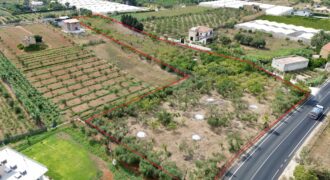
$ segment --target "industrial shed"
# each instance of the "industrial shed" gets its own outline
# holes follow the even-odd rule
[[[291,57],[279,58],[276,59],[276,58],[272,60],[272,67],[282,72],[286,72],[300,70],[308,67],[309,60],[303,57],[299,56],[289,56]]]

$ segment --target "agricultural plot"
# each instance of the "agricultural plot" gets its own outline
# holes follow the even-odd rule
[[[74,13],[75,12],[71,10],[61,11],[48,12],[40,13],[33,13],[14,15],[10,14],[10,13],[0,9],[0,25],[11,24],[9,23],[27,22],[34,22],[46,17],[53,16],[57,17],[59,16],[63,16],[70,15]]]
[[[28,115],[17,100],[9,92],[6,88],[5,84],[1,81],[0,82],[0,140],[16,135],[26,133],[30,130],[33,130],[37,128],[36,123]]]
[[[145,25],[145,30],[149,32],[153,32],[159,35],[167,35],[171,37],[186,37],[188,32],[191,27],[198,26],[207,26],[213,28],[217,28],[225,26],[228,24],[240,21],[243,17],[251,14],[252,13],[244,10],[226,9],[213,9],[198,13],[190,14],[186,14],[170,17],[163,17],[148,19],[141,22]]]
[[[153,88],[144,82],[138,81],[122,72],[117,68],[103,60],[96,58],[94,54],[75,46],[71,47],[60,48],[26,55],[18,56],[18,60],[21,64],[21,69],[33,85],[46,97],[50,99],[55,103],[59,105],[67,118],[78,117],[84,118],[98,111],[110,108],[115,104],[122,103],[133,97],[144,93],[153,89]]]
[[[227,158],[237,152],[244,143],[248,141],[277,117],[298,101],[303,94],[298,90],[284,86],[273,78],[269,78],[265,73],[261,73],[247,64],[220,56],[214,56],[170,45],[130,30],[109,20],[98,17],[86,17],[80,20],[97,31],[107,36],[130,46],[128,49],[135,49],[159,58],[169,64],[193,75],[191,79],[186,81],[179,87],[174,87],[146,98],[128,108],[120,108],[108,114],[107,117],[101,115],[95,118],[90,122],[104,132],[111,134],[112,139],[116,138],[115,142],[119,142],[143,154],[154,162],[168,170],[175,176],[182,177],[180,172],[186,172],[190,179],[213,179],[219,168],[225,163]],[[149,166],[148,170],[143,169],[147,163],[144,158],[140,158],[121,147],[114,149],[114,154],[120,161],[133,166],[139,165],[139,171],[149,178],[163,176],[163,174]],[[218,51],[230,56],[230,52],[224,52]],[[166,67],[161,67],[170,72]],[[137,137],[142,133],[142,138]]]
[[[42,24],[31,24],[33,25],[20,26],[10,27],[0,28],[0,41],[2,42],[0,45],[0,49],[3,51],[9,51],[12,55],[17,56],[15,55],[25,54],[25,52],[17,48],[17,45],[22,43],[22,41],[25,36],[36,35],[41,35],[43,38],[43,40],[48,47],[49,48],[55,48],[67,46],[73,45],[72,44],[69,39],[64,36],[59,32],[58,33],[59,30],[53,28],[53,27]],[[4,52],[6,56],[8,54]]]
[[[178,7],[156,11],[149,12],[131,13],[125,13],[135,17],[140,20],[150,20],[155,18],[166,17],[178,16],[188,14],[194,14],[204,12],[211,9],[212,8],[208,8],[199,6],[189,6],[185,7]],[[114,15],[110,17],[112,17],[120,21],[121,15]]]

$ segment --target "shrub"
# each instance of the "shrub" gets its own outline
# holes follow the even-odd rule
[[[134,28],[138,30],[143,31],[144,27],[144,25],[137,20],[138,19],[130,15],[122,15],[121,17],[121,21],[122,23]]]
[[[21,44],[17,45],[17,47],[18,49],[23,50],[24,49],[24,45],[22,44]]]
[[[161,111],[163,112],[158,113],[158,119],[161,123],[162,125],[167,126],[173,121],[173,117],[172,114],[169,113],[165,111]]]

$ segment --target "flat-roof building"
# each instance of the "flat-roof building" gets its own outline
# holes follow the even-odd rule
[[[77,34],[84,32],[84,29],[81,28],[79,20],[75,19],[66,19],[68,20],[64,20],[62,24],[62,28],[64,32],[68,33],[72,33]]]
[[[291,57],[278,58],[274,58],[272,61],[272,67],[282,72],[286,72],[300,70],[302,69],[307,68],[309,61],[308,59],[300,56],[289,56]]]
[[[10,180],[14,179],[25,180],[40,180],[49,179],[44,176],[45,174],[48,170],[45,166],[35,161],[16,151],[8,147],[6,147],[0,150],[0,179],[3,180]]]

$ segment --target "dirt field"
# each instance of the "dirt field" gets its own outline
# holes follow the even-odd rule
[[[28,54],[23,51],[18,49],[17,46],[18,44],[22,43],[22,41],[25,36],[34,35],[40,35],[43,37],[43,41],[48,45],[48,49],[61,47],[68,46],[72,45],[69,39],[67,39],[63,36],[59,30],[44,24],[31,24],[33,25],[20,26],[1,28],[0,29],[0,36],[2,40],[0,47],[4,46],[11,51],[11,52],[16,55],[24,54]]]

